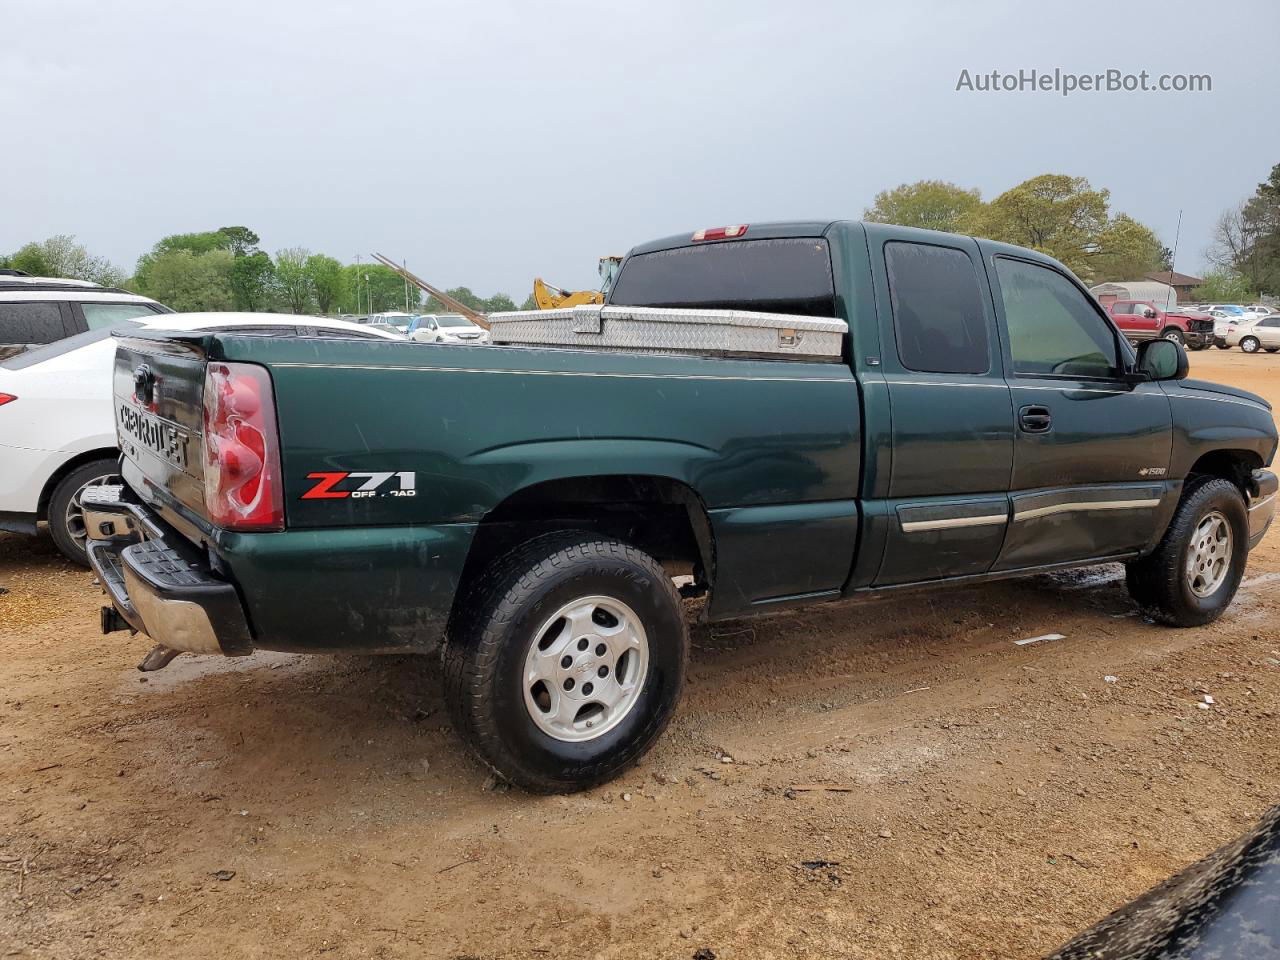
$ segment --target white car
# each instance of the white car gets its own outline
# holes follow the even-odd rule
[[[417,318],[415,325],[410,328],[411,339],[421,342],[464,344],[480,344],[489,342],[490,337],[488,332],[460,314],[443,314],[435,315],[427,314]]]
[[[330,337],[404,341],[403,337],[358,324],[308,316],[234,313],[151,314],[130,319],[116,318],[112,326],[91,330],[32,349],[0,362],[0,530],[35,534],[39,521],[46,521],[54,542],[69,559],[87,566],[84,548],[85,532],[79,497],[87,486],[116,482],[118,452],[111,398],[115,344],[110,331],[149,327],[170,330],[205,330],[234,328],[248,335]]]
[[[1234,326],[1224,339],[1227,347],[1239,345],[1244,352],[1253,354],[1262,351],[1273,353],[1280,351],[1280,315],[1243,322]]]

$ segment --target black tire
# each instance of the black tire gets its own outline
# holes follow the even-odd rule
[[[1264,349],[1268,353],[1275,353],[1280,350],[1280,347],[1269,347]]]
[[[1214,344],[1218,349],[1223,350],[1228,350],[1231,348],[1227,343],[1219,342]]]
[[[103,458],[88,462],[74,469],[59,481],[50,498],[47,513],[49,532],[56,546],[70,560],[86,568],[89,564],[84,544],[85,534],[83,519],[79,510],[79,496],[87,485],[103,483],[120,483],[118,460]]]
[[[537,537],[493,563],[459,602],[443,652],[445,699],[455,726],[484,763],[503,779],[536,793],[565,793],[585,789],[610,780],[639,759],[664,731],[680,698],[686,673],[689,639],[678,595],[664,569],[650,556],[629,545],[581,531]],[[648,667],[630,708],[606,731],[587,740],[569,741],[551,735],[535,722],[524,690],[526,661],[534,644],[547,641],[537,635],[549,617],[578,598],[598,596],[618,600],[634,612],[647,637]]]
[[[1163,330],[1159,336],[1163,339],[1171,341],[1184,346],[1186,342],[1184,333],[1178,327],[1168,327]]]
[[[1260,345],[1258,338],[1251,336],[1247,336],[1242,338],[1239,345],[1243,352],[1251,354],[1258,352]]]
[[[1242,578],[1248,556],[1248,518],[1244,497],[1231,481],[1210,477],[1200,477],[1189,480],[1169,526],[1153,554],[1129,564],[1126,578],[1129,591],[1134,600],[1155,618],[1169,625],[1184,627],[1204,625],[1217,619],[1232,601]],[[1214,512],[1220,514],[1230,527],[1229,567],[1220,585],[1208,596],[1199,596],[1193,591],[1187,569],[1188,552],[1199,525]]]
[[[1202,343],[1198,344],[1188,344],[1187,349],[1193,352],[1198,352],[1202,350],[1206,349],[1207,345]]]

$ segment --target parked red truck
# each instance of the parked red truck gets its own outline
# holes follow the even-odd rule
[[[1210,345],[1214,338],[1214,323],[1212,318],[1189,312],[1165,311],[1152,301],[1136,300],[1116,300],[1106,305],[1108,311],[1125,337],[1135,344],[1144,340],[1163,338],[1181,343],[1191,350],[1200,350]]]

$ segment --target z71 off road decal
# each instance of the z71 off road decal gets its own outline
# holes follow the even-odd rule
[[[310,499],[369,498],[390,496],[395,497],[412,497],[416,495],[415,473],[410,471],[395,472],[311,472],[306,478],[316,482],[299,499]],[[395,483],[388,485],[394,479]]]

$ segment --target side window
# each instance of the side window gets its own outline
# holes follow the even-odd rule
[[[982,306],[982,296],[973,262],[961,250],[925,244],[895,241],[884,244],[885,257],[899,359],[906,368],[918,372],[979,374],[990,370],[987,322]]]
[[[1123,315],[1131,315],[1134,311],[1134,304],[1130,302],[1122,303],[1116,305],[1113,311],[1114,314]]]
[[[996,271],[1007,324],[1014,372],[1021,374],[1113,378],[1118,375],[1117,345],[1111,328],[1092,307],[1086,297],[1062,275],[1051,269],[1027,262],[1001,257],[996,259]]]
[[[145,318],[153,315],[154,311],[146,304],[84,302],[80,304],[88,329],[92,330],[110,326],[119,321],[141,317]]]
[[[43,344],[59,340],[67,335],[59,305],[55,303],[25,302],[0,303],[0,344]]]

